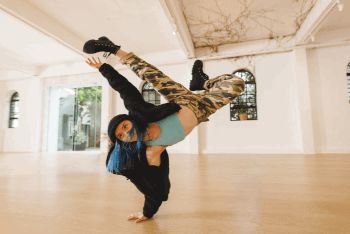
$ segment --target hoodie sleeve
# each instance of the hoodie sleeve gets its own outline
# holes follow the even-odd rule
[[[146,195],[145,196],[145,200],[143,210],[143,215],[148,218],[152,218],[154,214],[158,211],[159,208],[162,203],[162,201],[151,197]]]
[[[111,65],[104,63],[99,69],[100,73],[106,78],[112,88],[118,92],[123,100],[126,108],[129,112],[133,112],[136,110],[145,109],[149,108],[154,107],[154,105],[150,103],[145,102],[142,95],[141,94],[136,87],[132,84],[122,75],[111,66]]]
[[[112,88],[118,92],[123,100],[126,108],[130,113],[137,113],[149,122],[157,121],[169,115],[179,111],[181,108],[179,105],[173,102],[166,103],[156,106],[153,104],[144,101],[143,97],[136,87],[132,84],[109,64],[103,64],[99,70],[101,73],[107,80]]]

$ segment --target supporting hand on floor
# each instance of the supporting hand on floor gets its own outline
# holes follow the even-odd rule
[[[128,216],[128,220],[131,221],[133,221],[134,219],[135,223],[138,223],[148,220],[148,218],[144,216],[142,212],[139,212],[131,214]]]

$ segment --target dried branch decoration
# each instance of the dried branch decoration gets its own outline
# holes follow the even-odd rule
[[[288,18],[278,19],[278,9],[273,7],[262,8],[258,5],[256,0],[221,1],[219,0],[193,2],[193,0],[183,0],[183,13],[189,26],[195,48],[208,47],[213,51],[217,51],[218,46],[228,44],[261,39],[275,39],[280,41],[295,34],[304,20],[315,4],[316,0],[290,0],[291,4],[287,5],[295,15],[293,15]],[[235,7],[225,8],[229,3],[235,3]],[[200,4],[206,2],[206,6]],[[208,9],[208,5],[213,7]],[[283,28],[289,28],[288,31]]]

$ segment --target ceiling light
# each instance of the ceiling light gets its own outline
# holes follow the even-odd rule
[[[343,11],[344,5],[344,4],[339,1],[341,0],[337,0],[337,7],[339,12]]]
[[[339,5],[338,3],[338,10],[339,12],[343,11],[343,9],[344,5],[340,3]]]
[[[311,34],[310,39],[313,43],[315,41],[315,37],[316,36],[312,35]]]

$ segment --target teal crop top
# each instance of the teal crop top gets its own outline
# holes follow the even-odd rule
[[[182,141],[185,137],[185,133],[181,123],[176,113],[156,122],[155,123],[159,125],[160,129],[160,135],[157,139],[150,141],[145,142],[147,146],[153,145],[157,145],[168,146],[176,144],[178,142]]]

